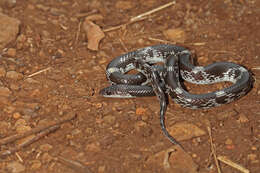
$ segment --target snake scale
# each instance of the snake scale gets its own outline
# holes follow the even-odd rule
[[[205,109],[218,106],[229,103],[245,95],[252,88],[252,80],[251,75],[247,69],[240,65],[230,62],[217,62],[204,67],[200,66],[194,66],[191,56],[191,52],[187,49],[181,46],[165,44],[161,44],[143,48],[118,56],[109,63],[106,70],[106,75],[111,84],[112,85],[101,90],[100,94],[105,97],[128,98],[150,96],[157,96],[160,103],[160,122],[163,133],[172,143],[180,145],[168,132],[165,126],[165,118],[164,118],[167,107],[167,95],[170,95],[173,101],[184,107],[195,109],[201,108]],[[184,80],[194,84],[210,84],[227,81],[233,83],[232,85],[223,89],[209,93],[197,94],[192,94],[186,91],[181,83],[181,78]],[[138,74],[128,74],[126,73],[134,69],[138,70]]]

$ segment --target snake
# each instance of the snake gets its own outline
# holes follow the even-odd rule
[[[183,107],[194,109],[206,109],[219,106],[225,104],[227,104],[240,98],[248,93],[252,87],[252,77],[250,72],[243,66],[232,62],[216,62],[206,66],[195,66],[193,60],[191,52],[186,48],[181,46],[169,44],[159,44],[138,49],[121,55],[115,58],[107,65],[106,72],[106,76],[111,85],[103,89],[99,92],[103,97],[118,98],[130,98],[152,96],[157,96],[160,104],[160,124],[164,135],[169,139],[171,143],[181,146],[177,140],[170,135],[165,126],[165,117],[168,101],[168,94],[172,99],[173,101],[179,104]],[[182,79],[190,83],[202,85],[223,82],[231,82],[232,85],[219,90],[207,93],[197,94],[189,93],[182,84]],[[132,70],[137,70],[137,74],[128,74]]]

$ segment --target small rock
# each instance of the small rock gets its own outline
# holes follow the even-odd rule
[[[91,128],[86,128],[85,130],[85,134],[83,135],[90,136],[92,135],[94,130]]]
[[[146,125],[148,124],[143,121],[139,121],[137,122],[136,122],[134,126],[136,131],[139,132],[141,131],[141,128],[148,126]]]
[[[16,39],[16,37],[19,32],[19,26],[21,22],[18,20],[14,18],[9,17],[1,13],[0,14],[0,49],[4,48],[5,46]]]
[[[8,106],[4,108],[4,112],[9,113],[10,114],[14,112],[16,108],[13,106]]]
[[[103,120],[105,124],[112,125],[115,123],[116,117],[112,115],[108,115],[104,117]]]
[[[10,89],[16,91],[20,90],[21,89],[20,85],[13,83],[10,84]]]
[[[140,107],[136,109],[136,115],[145,115],[147,110],[147,109]]]
[[[25,43],[27,39],[27,37],[23,34],[22,34],[18,36],[17,39],[17,43],[16,48],[19,50],[23,48],[26,48],[27,47],[27,43],[26,45]]]
[[[49,151],[53,148],[53,146],[49,144],[43,144],[41,145],[40,145],[39,149],[42,151],[48,152]]]
[[[27,124],[26,120],[22,119],[18,119],[15,123],[14,127],[22,126],[27,125]]]
[[[122,10],[127,10],[131,9],[135,7],[135,3],[132,1],[117,1],[117,3],[115,5],[116,8]]]
[[[233,142],[232,140],[228,138],[225,142],[226,145],[230,145],[234,143]]]
[[[247,159],[248,157],[248,161],[249,159],[251,163],[257,163],[260,161],[258,160],[257,159],[257,154],[248,154]]]
[[[16,129],[17,133],[21,134],[31,130],[31,127],[26,125],[20,125],[16,127]]]
[[[100,173],[104,173],[105,171],[106,166],[104,165],[98,167],[98,171],[96,172]]]
[[[5,134],[9,131],[9,129],[11,126],[12,125],[4,121],[0,121],[0,136],[1,136]]]
[[[216,117],[218,120],[224,120],[228,118],[229,117],[236,116],[238,114],[235,110],[231,109],[232,110],[228,110],[223,112],[219,112]]]
[[[101,151],[100,144],[96,142],[97,143],[91,143],[86,145],[85,150],[87,152],[100,152]]]
[[[50,7],[42,5],[43,4],[37,4],[36,7],[37,8],[43,11],[47,11],[51,8]]]
[[[6,76],[7,78],[15,80],[19,80],[23,78],[23,74],[19,73],[15,71],[8,71],[6,74]]]
[[[237,121],[240,123],[245,123],[249,122],[249,120],[245,114],[239,114],[239,119]]]
[[[0,77],[5,77],[6,73],[6,71],[4,67],[0,67]]]
[[[14,48],[9,48],[7,51],[7,55],[11,57],[15,57],[16,55],[16,49]]]
[[[64,9],[52,8],[51,7],[50,12],[51,14],[55,16],[59,16],[66,13],[66,11]]]
[[[163,31],[164,36],[168,39],[172,41],[177,42],[184,43],[184,42],[186,39],[186,35],[183,29],[178,28],[176,29],[170,29]]]
[[[42,163],[38,160],[33,160],[32,162],[31,169],[34,170],[39,169],[41,167]]]
[[[19,119],[21,116],[22,115],[18,112],[15,112],[13,115],[14,120],[15,119]]]
[[[85,20],[83,24],[83,28],[86,33],[87,38],[88,42],[88,49],[92,50],[97,51],[99,46],[100,41],[105,37],[105,35],[101,28],[99,27],[101,26],[96,25],[96,24],[89,20]]]
[[[6,87],[0,87],[0,96],[5,96],[6,97],[10,96],[12,92]]]
[[[202,136],[206,134],[206,132],[201,129],[193,124],[192,124],[185,122],[179,122],[181,123],[176,123],[176,124],[168,128],[169,129],[169,133],[176,138],[177,141],[186,140],[196,137]]]
[[[43,163],[48,163],[53,160],[53,157],[47,153],[45,153],[42,155],[42,159]]]
[[[9,163],[8,162],[6,169],[7,167],[8,172],[13,173],[19,173],[25,171],[25,166],[20,163],[16,161],[14,161]]]
[[[81,130],[77,129],[75,129],[71,131],[71,135],[77,135],[81,133]]]
[[[0,5],[2,5],[8,8],[14,8],[16,5],[16,0],[1,0],[0,3]]]

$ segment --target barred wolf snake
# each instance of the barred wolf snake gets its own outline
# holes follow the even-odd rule
[[[109,63],[106,70],[106,75],[111,84],[112,85],[101,90],[100,94],[105,97],[128,98],[148,96],[152,96],[157,95],[160,102],[160,122],[163,133],[173,144],[180,144],[167,132],[165,125],[164,118],[167,106],[167,94],[169,94],[174,101],[184,107],[187,107],[192,109],[207,108],[218,106],[229,103],[245,95],[251,88],[252,83],[251,76],[247,69],[237,64],[229,62],[217,62],[204,67],[200,66],[194,66],[192,62],[191,54],[189,50],[180,46],[163,44],[143,48],[118,56]],[[191,94],[184,89],[180,81],[180,78],[191,83],[198,84],[210,84],[227,81],[233,83],[232,85],[223,89],[209,93],[197,94]],[[140,72],[136,74],[125,74],[134,69]],[[161,62],[164,65],[156,65]]]

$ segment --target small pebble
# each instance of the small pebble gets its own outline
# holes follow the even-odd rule
[[[15,57],[16,55],[16,49],[14,48],[9,48],[7,51],[7,55],[11,57]]]
[[[0,96],[5,96],[6,97],[10,96],[12,92],[8,89],[10,88],[4,87],[0,87]]]
[[[147,109],[140,107],[136,109],[136,115],[145,115],[145,114],[147,110]]]
[[[171,40],[171,41],[183,43],[186,39],[186,34],[184,30],[180,28],[176,28],[178,29],[170,29],[163,31],[163,33],[166,38],[167,39]]]
[[[42,151],[46,152],[51,150],[53,147],[52,145],[45,143],[47,144],[44,144],[40,145],[39,149]]]
[[[22,115],[18,112],[15,112],[13,115],[14,120],[15,119],[19,119],[21,116]]]
[[[105,171],[106,166],[104,165],[98,167],[98,171],[96,172],[100,173],[104,173]]]
[[[15,71],[8,71],[6,74],[6,76],[7,78],[15,80],[19,80],[23,78],[23,74],[19,73]]]
[[[18,133],[20,133],[21,134],[31,130],[31,127],[26,125],[20,125],[16,127],[17,134]]]
[[[237,114],[237,112],[235,110],[231,109],[223,112],[219,112],[216,117],[217,117],[218,120],[224,120],[228,118],[229,117],[236,116]]]
[[[128,10],[134,7],[135,7],[135,5],[134,1],[127,1],[123,0],[125,1],[117,1],[117,3],[115,5],[116,8],[122,10]]]
[[[44,163],[48,163],[53,160],[53,157],[47,153],[44,153],[41,158]]]
[[[249,122],[249,120],[245,114],[239,114],[239,119],[237,121],[240,123],[245,123]]]
[[[250,159],[251,163],[257,163],[260,161],[258,160],[257,159],[257,154],[248,154],[248,156],[247,157],[249,161]]]
[[[39,160],[36,160],[32,161],[31,169],[34,170],[39,169],[42,165],[42,164]]]
[[[94,143],[95,142],[88,144],[85,146],[85,151],[88,152],[100,152],[101,151],[100,144],[96,142]]]
[[[11,173],[19,173],[25,171],[25,166],[20,163],[16,161],[11,161],[13,162],[8,163],[6,167],[8,172]]]
[[[112,115],[108,115],[104,117],[103,120],[105,124],[112,125],[115,123],[116,117]]]
[[[226,145],[230,145],[234,143],[233,142],[231,139],[227,139],[225,142]]]
[[[0,77],[5,77],[6,75],[6,71],[4,67],[0,67]]]
[[[15,123],[14,127],[23,126],[27,124],[26,120],[22,119],[18,119]]]

